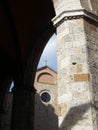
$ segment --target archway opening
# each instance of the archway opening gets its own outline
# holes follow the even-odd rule
[[[35,103],[34,114],[35,112],[34,119],[34,130],[45,129],[49,130],[52,129],[58,129],[58,118],[56,113],[57,97],[57,65],[56,48],[56,34],[53,34],[52,36],[46,45],[40,59],[37,69],[35,79],[35,85],[34,83],[35,88],[37,91],[35,95]],[[44,121],[44,126],[43,124]]]

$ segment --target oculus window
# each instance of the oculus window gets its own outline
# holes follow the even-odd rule
[[[43,92],[41,95],[41,98],[42,102],[48,103],[51,99],[51,95],[47,92]]]

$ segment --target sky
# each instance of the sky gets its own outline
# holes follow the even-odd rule
[[[47,67],[48,66],[54,70],[57,71],[57,64],[56,51],[56,34],[54,34],[50,39],[47,44],[41,56],[38,66],[38,68],[40,68],[46,65],[47,63]]]

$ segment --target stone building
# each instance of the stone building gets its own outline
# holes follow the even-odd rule
[[[58,130],[58,118],[56,113],[57,101],[57,73],[49,67],[47,66],[45,66],[38,69],[37,68],[35,79],[34,85],[36,90],[35,99],[34,116],[34,130],[52,130]],[[11,122],[12,105],[13,99],[13,92],[11,91],[7,91],[4,105],[5,117],[4,115],[5,124],[3,124],[3,130],[10,130]]]
[[[34,121],[34,130],[58,130],[58,118],[56,113],[57,99],[57,73],[49,67],[47,66],[45,66],[37,70],[35,80],[35,88],[37,91],[35,95],[35,109],[34,112],[35,110],[34,118],[35,116]]]
[[[7,96],[6,94],[11,80],[13,79],[15,84],[13,91],[13,100],[12,115],[10,127],[11,130],[34,130],[34,120],[35,94],[34,81],[37,67],[40,57],[47,42],[56,31],[57,37],[57,62],[58,66],[57,87],[57,99],[56,114],[58,118],[58,128],[61,130],[98,130],[98,0],[44,0],[40,1],[38,0],[34,1],[30,0],[26,1],[18,0],[14,2],[13,0],[1,0],[0,3],[0,40],[0,98],[0,130],[3,130],[9,127],[6,121],[5,105],[9,106],[7,103]],[[51,96],[46,90],[45,93],[40,93],[41,99],[46,101],[49,100]],[[48,99],[44,99],[43,96],[48,94]],[[42,81],[45,78],[43,76],[38,78]],[[50,79],[51,75],[48,75],[48,79]],[[38,128],[39,123],[36,127]]]

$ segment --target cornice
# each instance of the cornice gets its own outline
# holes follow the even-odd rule
[[[81,10],[76,10],[64,11],[60,14],[58,16],[54,17],[52,21],[55,27],[56,27],[60,26],[63,22],[68,20],[77,19],[84,18],[84,17],[88,18],[93,21],[97,23],[98,25],[98,16],[94,14],[93,13],[88,11],[84,9],[79,9]]]

